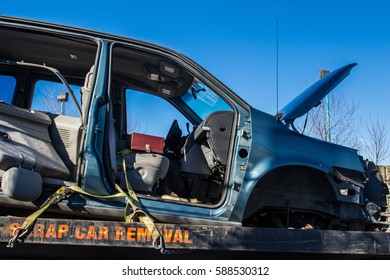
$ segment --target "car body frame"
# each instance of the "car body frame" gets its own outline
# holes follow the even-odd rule
[[[365,229],[368,225],[378,222],[382,192],[366,163],[358,154],[356,150],[302,135],[292,128],[293,121],[307,112],[347,76],[355,64],[339,68],[304,92],[275,116],[260,111],[252,107],[200,66],[182,54],[160,46],[128,38],[53,24],[0,16],[0,75],[13,77],[15,85],[11,95],[8,102],[15,107],[31,111],[38,110],[50,116],[52,123],[49,128],[52,144],[69,171],[67,178],[52,178],[48,175],[42,175],[42,186],[38,200],[15,199],[0,191],[0,206],[11,211],[17,209],[34,209],[62,185],[80,185],[85,191],[98,195],[109,195],[115,193],[114,183],[123,184],[121,165],[123,160],[116,153],[126,147],[130,136],[127,98],[133,92],[150,95],[167,102],[190,123],[187,127],[188,135],[182,135],[182,130],[173,119],[170,131],[165,139],[166,150],[159,158],[157,170],[162,173],[164,157],[169,160],[168,177],[174,177],[172,185],[164,177],[147,184],[146,190],[134,186],[143,208],[159,222],[199,224],[226,224],[250,226],[303,228],[308,225],[324,229]],[[93,199],[77,195],[66,198],[51,210],[57,214],[105,219],[121,219],[125,205],[124,199]],[[51,108],[39,107],[34,99],[46,92],[38,86],[39,81],[62,83],[67,93],[57,98]],[[64,102],[74,102],[73,116],[62,116],[64,111],[57,111],[56,106],[64,106]],[[191,140],[197,148],[186,147]],[[134,158],[129,167],[137,169]],[[155,112],[158,120],[165,112]],[[81,95],[75,91],[74,87],[81,88]],[[21,193],[26,186],[17,187]],[[180,185],[187,190],[177,190]]]

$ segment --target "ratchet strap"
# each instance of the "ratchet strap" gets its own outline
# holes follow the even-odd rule
[[[58,203],[74,192],[98,198],[107,198],[107,199],[111,198],[124,197],[123,193],[112,194],[114,195],[104,196],[94,195],[87,192],[77,186],[62,186],[43,203],[39,209],[27,217],[20,227],[16,228],[14,231],[13,238],[11,238],[7,246],[8,247],[12,248],[16,241],[20,241],[29,234],[33,227],[36,221],[50,206]]]
[[[148,229],[152,237],[153,241],[153,246],[157,249],[165,250],[164,240],[162,236],[156,227],[155,224],[148,214],[144,212],[135,192],[132,188],[128,180],[127,174],[126,163],[125,157],[133,151],[126,149],[117,153],[122,156],[122,164],[126,185],[127,191],[127,195],[117,184],[116,187],[117,191],[126,195],[125,222],[134,222],[138,220],[144,224]]]
[[[43,203],[39,209],[26,218],[22,225],[14,230],[13,236],[9,241],[7,247],[12,248],[17,241],[22,241],[32,230],[36,221],[50,206],[58,203],[73,193],[77,193],[96,198],[107,199],[124,197],[126,201],[125,214],[125,222],[140,222],[144,224],[150,232],[153,242],[153,247],[160,250],[163,254],[168,252],[165,248],[165,243],[163,237],[158,230],[154,222],[143,209],[134,191],[128,181],[126,170],[126,163],[125,156],[131,152],[131,150],[124,150],[118,153],[122,158],[123,170],[127,189],[127,193],[121,189],[122,188],[115,183],[115,189],[119,192],[112,195],[106,195],[104,196],[88,193],[78,186],[62,186]]]

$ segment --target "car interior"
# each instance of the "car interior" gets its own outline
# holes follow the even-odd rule
[[[123,162],[131,186],[140,196],[201,205],[215,205],[223,198],[225,182],[234,123],[233,110],[225,101],[210,90],[212,97],[207,97],[208,92],[204,84],[168,54],[150,50],[146,51],[140,47],[116,43],[111,47],[110,74],[107,92],[107,117],[104,136],[104,167],[110,182],[126,189],[124,177]],[[91,38],[74,36],[70,34],[50,34],[35,30],[22,31],[11,28],[0,27],[0,36],[5,44],[0,45],[0,144],[0,167],[1,189],[5,196],[15,200],[32,202],[48,189],[64,185],[80,184],[80,160],[83,149],[84,127],[88,125],[88,114],[94,86],[97,64],[98,42]],[[128,90],[134,90],[163,99],[188,120],[187,129],[180,127],[176,119],[169,120],[171,124],[167,133],[163,138],[143,131],[129,131],[129,121],[126,99]],[[194,102],[202,99],[213,105],[210,110],[200,113],[184,99],[185,94]],[[166,113],[162,112],[156,112],[156,122]],[[117,155],[122,150],[129,150],[125,156]],[[218,101],[224,106],[214,106]],[[24,187],[27,183],[31,186],[28,190]],[[141,143],[138,147],[133,144],[137,141]],[[154,149],[161,144],[162,149]]]

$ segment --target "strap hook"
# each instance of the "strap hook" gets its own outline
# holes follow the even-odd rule
[[[15,244],[17,241],[22,242],[27,235],[29,231],[21,228],[22,227],[18,227],[13,230],[13,236],[9,241],[7,245],[7,248],[13,248]]]

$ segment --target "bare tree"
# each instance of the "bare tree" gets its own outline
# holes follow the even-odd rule
[[[37,96],[34,97],[33,105],[35,110],[41,110],[49,112],[56,114],[61,114],[61,105],[58,99],[60,93],[66,92],[65,86],[59,83],[42,81],[37,93],[36,92]],[[67,117],[68,116],[78,117],[79,113],[76,106],[71,98],[69,98],[68,101],[64,101],[62,105],[64,106]]]
[[[35,109],[36,109],[59,114],[60,112],[60,105],[58,101],[57,100],[57,96],[59,92],[58,87],[59,86],[54,86],[49,83],[45,84],[39,88],[39,90],[34,96],[33,106],[35,106],[34,110]]]
[[[384,123],[379,121],[378,115],[374,121],[370,113],[369,118],[370,122],[367,126],[368,139],[363,141],[363,146],[365,155],[377,165],[382,164],[388,159],[390,155],[390,151],[388,142],[387,137],[387,132]]]
[[[346,100],[343,92],[330,93],[327,104],[323,101],[319,105],[308,112],[306,119],[299,122],[297,126],[301,131],[310,136],[338,144],[356,148],[358,143],[357,130],[358,123],[356,114],[358,107],[353,101],[349,103]]]
[[[127,133],[130,134],[134,132],[143,133],[147,133],[148,129],[146,124],[141,125],[136,116],[128,115],[127,122]]]

